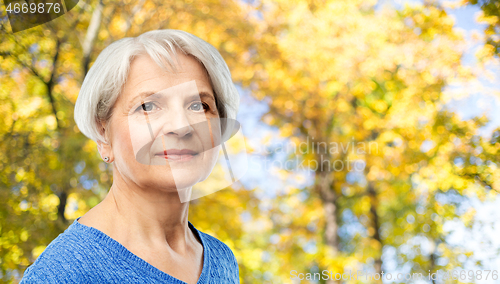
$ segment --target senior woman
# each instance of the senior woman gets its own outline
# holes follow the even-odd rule
[[[57,237],[25,272],[21,283],[239,283],[238,265],[230,248],[219,240],[196,229],[188,220],[189,197],[192,185],[205,179],[213,167],[218,136],[210,121],[235,118],[239,100],[238,94],[231,80],[229,69],[221,56],[213,46],[195,36],[179,30],[157,30],[145,33],[135,38],[126,38],[113,43],[101,52],[85,79],[75,106],[75,120],[82,133],[96,142],[102,159],[113,166],[113,183],[105,199],[83,216],[78,218],[61,234]],[[209,139],[205,139],[192,125],[208,120]],[[208,140],[212,147],[205,147]]]

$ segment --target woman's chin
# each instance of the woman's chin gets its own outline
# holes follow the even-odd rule
[[[200,181],[201,178],[193,176],[192,174],[188,177],[182,175],[176,175],[175,180],[171,174],[160,174],[162,173],[152,176],[150,179],[144,180],[141,183],[143,184],[142,188],[149,188],[163,192],[177,192],[185,190],[190,188]]]

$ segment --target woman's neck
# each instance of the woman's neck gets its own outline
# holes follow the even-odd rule
[[[194,235],[188,227],[188,218],[189,202],[181,203],[179,197],[179,193],[175,191],[167,192],[158,190],[141,188],[131,181],[124,180],[120,174],[115,169],[113,177],[113,184],[104,200],[85,215],[95,209],[100,213],[91,215],[97,216],[102,230],[113,238],[126,246],[132,246],[138,244],[152,248],[165,248],[170,249],[180,254],[186,254],[192,246],[198,243]]]

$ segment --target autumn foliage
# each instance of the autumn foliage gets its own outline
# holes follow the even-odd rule
[[[101,50],[115,40],[154,29],[172,28],[188,31],[211,43],[220,51],[231,69],[234,81],[243,92],[268,108],[261,120],[274,135],[296,150],[277,156],[268,137],[258,143],[271,150],[262,155],[257,149],[249,148],[249,154],[269,160],[295,159],[306,163],[325,161],[325,167],[272,169],[284,186],[274,194],[266,194],[269,188],[244,184],[192,201],[190,220],[200,230],[218,237],[232,248],[239,262],[242,283],[291,283],[290,270],[306,272],[327,270],[341,273],[348,269],[378,272],[388,270],[383,261],[383,252],[392,251],[397,268],[411,266],[409,272],[419,273],[457,268],[463,264],[456,256],[463,254],[469,257],[474,253],[449,245],[444,224],[457,219],[471,227],[475,213],[473,209],[461,210],[460,203],[474,195],[481,200],[493,199],[500,190],[499,152],[500,148],[500,130],[485,138],[479,135],[479,129],[487,122],[485,116],[463,121],[446,106],[453,94],[445,88],[454,82],[466,82],[476,77],[475,71],[461,63],[466,39],[454,27],[454,21],[439,4],[432,1],[396,8],[367,0],[297,1],[169,1],[145,0],[135,1],[81,1],[66,15],[44,25],[16,33],[11,32],[4,10],[1,15],[0,68],[0,110],[3,118],[0,124],[0,278],[7,282],[17,282],[24,271],[58,234],[102,199],[111,185],[111,170],[98,156],[95,144],[80,133],[73,119],[73,108],[84,76]],[[492,36],[483,55],[491,59],[498,54],[498,41]],[[498,26],[498,16],[485,12],[484,16],[491,23],[486,33],[495,35]],[[421,249],[418,241],[427,244],[428,250]],[[352,150],[342,151],[345,145],[352,145]]]

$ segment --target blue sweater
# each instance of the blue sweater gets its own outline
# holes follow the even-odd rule
[[[171,283],[180,284],[184,282],[156,268],[131,252],[122,245],[102,232],[92,227],[89,227],[78,222],[79,217],[61,234],[49,244],[45,250],[32,265],[27,268],[20,283]],[[239,270],[237,262],[232,252],[228,246],[210,235],[198,231],[189,221],[188,226],[201,241],[204,249],[203,266],[201,275],[197,283],[239,283]]]

